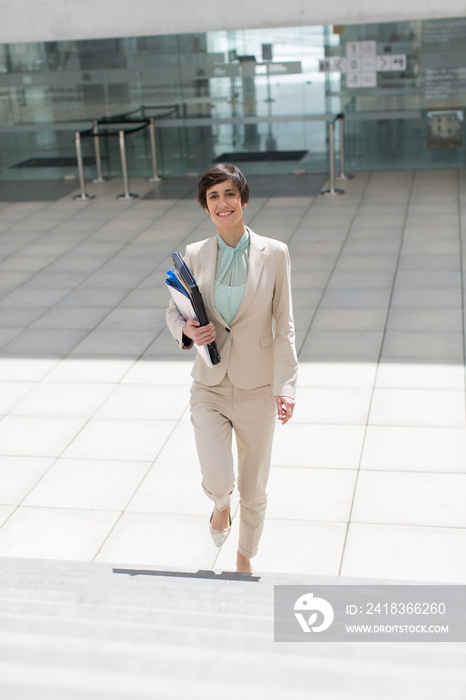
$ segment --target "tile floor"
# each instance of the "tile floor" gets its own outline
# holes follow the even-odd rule
[[[276,182],[262,178],[246,212],[247,223],[257,232],[287,241],[291,253],[300,374],[294,422],[276,428],[267,520],[255,570],[356,577],[466,583],[466,456],[462,237],[466,232],[466,172],[438,171],[358,173],[342,197],[326,198],[303,193],[303,180],[277,194]],[[232,534],[219,552],[212,544],[207,526],[212,504],[203,495],[188,412],[191,354],[181,353],[163,325],[168,295],[163,282],[172,252],[213,233],[210,222],[187,193],[194,187],[183,181],[181,191],[135,179],[131,186],[142,198],[129,202],[115,201],[122,182],[87,186],[98,197],[88,202],[74,201],[68,193],[55,201],[0,201],[0,556],[36,557],[201,569],[233,569],[238,531],[238,499],[235,493]]]

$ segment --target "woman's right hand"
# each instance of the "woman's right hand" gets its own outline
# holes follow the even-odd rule
[[[194,319],[189,319],[183,329],[183,334],[192,340],[193,340],[196,345],[201,346],[212,343],[215,339],[215,328],[212,322],[204,326],[200,326],[199,322]]]

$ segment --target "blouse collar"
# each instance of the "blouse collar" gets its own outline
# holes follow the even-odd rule
[[[224,250],[228,250],[235,254],[243,252],[248,246],[250,241],[250,235],[247,226],[244,233],[242,237],[235,248],[233,248],[224,241],[218,233],[217,236],[218,246]]]

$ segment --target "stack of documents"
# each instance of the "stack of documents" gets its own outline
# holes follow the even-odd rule
[[[202,295],[192,274],[180,253],[174,253],[172,256],[175,266],[175,270],[171,270],[167,272],[166,283],[179,312],[185,321],[192,319],[198,320],[201,326],[209,324],[203,301]],[[219,363],[221,359],[216,343],[215,342],[202,346],[195,346],[203,359],[209,367]]]

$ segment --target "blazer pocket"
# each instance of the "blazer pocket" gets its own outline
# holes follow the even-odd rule
[[[260,340],[261,347],[263,348],[271,346],[273,343],[274,337],[273,335],[269,335],[269,336],[262,337]]]

